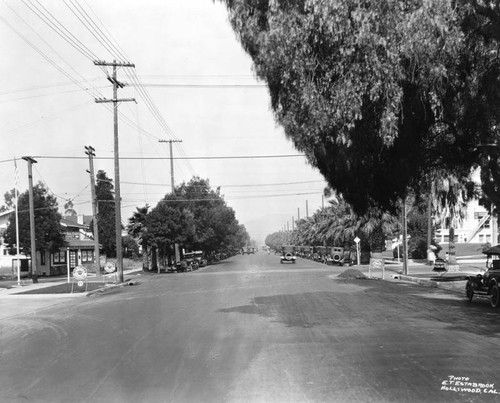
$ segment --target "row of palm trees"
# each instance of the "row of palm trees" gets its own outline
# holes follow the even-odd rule
[[[266,241],[271,248],[277,243],[296,245],[327,246],[342,246],[346,248],[353,248],[356,236],[360,239],[362,258],[377,257],[385,250],[385,240],[395,238],[403,233],[402,214],[408,215],[418,211],[434,216],[434,226],[438,225],[447,217],[450,222],[450,243],[454,243],[454,227],[464,218],[468,201],[479,195],[478,185],[473,182],[466,177],[457,177],[443,176],[435,172],[432,183],[426,186],[429,191],[426,195],[411,195],[395,209],[397,213],[391,213],[375,208],[371,208],[364,214],[360,215],[355,213],[349,204],[340,197],[334,197],[329,201],[329,205],[318,210],[312,216],[298,220],[293,231],[276,233]],[[331,190],[325,189],[325,196],[332,196]]]

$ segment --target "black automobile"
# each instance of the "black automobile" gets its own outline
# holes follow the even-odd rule
[[[293,246],[282,246],[282,250],[280,263],[295,263],[296,258],[295,253],[295,247]]]
[[[490,305],[495,308],[500,307],[500,245],[498,245],[483,251],[487,256],[486,266],[487,270],[483,273],[472,276],[467,276],[466,291],[466,296],[469,301],[472,301],[474,295],[487,297],[490,298]]]

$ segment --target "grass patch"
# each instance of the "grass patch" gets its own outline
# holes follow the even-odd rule
[[[73,285],[73,293],[85,293],[89,291],[93,291],[104,287],[105,285],[102,283],[88,283],[87,286],[79,287],[76,283],[72,285],[71,283],[62,284],[35,289],[19,293],[16,294],[20,294],[71,294]]]

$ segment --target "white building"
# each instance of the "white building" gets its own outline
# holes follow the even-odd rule
[[[465,218],[455,226],[455,242],[460,243],[473,243],[498,245],[498,218],[494,216],[492,218],[490,212],[483,206],[479,205],[479,200],[476,199],[469,202],[467,206]],[[449,219],[445,219],[440,229],[436,229],[435,238],[438,243],[447,243],[449,240]],[[479,171],[477,171],[472,175],[476,183],[480,184]]]
[[[14,262],[16,258],[14,255],[10,255],[8,247],[4,243],[4,234],[8,226],[10,217],[14,210],[12,209],[0,213],[0,275],[5,276],[9,276],[14,274],[17,269]],[[27,273],[28,269],[28,258],[23,255],[21,259],[21,265],[23,272]]]
[[[474,200],[468,203],[466,216],[462,222],[458,223],[455,229],[455,242],[460,243],[478,243],[482,244],[487,243],[494,245],[498,244],[497,233],[497,217],[493,217],[492,221],[491,215],[484,207],[479,205],[478,200]],[[445,223],[445,228],[437,229],[435,235],[436,241],[440,243],[447,243],[449,240],[449,223]]]

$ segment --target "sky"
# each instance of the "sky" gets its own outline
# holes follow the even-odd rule
[[[239,222],[244,224],[252,237],[261,243],[266,234],[292,226],[292,217],[310,215],[323,204],[322,192],[326,184],[321,176],[292,145],[274,119],[266,86],[255,78],[250,57],[245,53],[230,26],[225,6],[218,1],[206,0],[4,0],[0,2],[0,164],[0,190],[3,194],[14,187],[14,158],[33,156],[38,161],[33,167],[33,180],[42,182],[57,198],[61,209],[71,199],[78,214],[91,214],[89,164],[84,147],[90,145],[96,150],[95,171],[102,169],[114,180],[113,147],[113,112],[111,103],[96,103],[94,99],[113,99],[112,85],[107,79],[113,68],[94,65],[94,61],[124,61],[136,67],[118,67],[117,78],[126,85],[118,90],[118,98],[137,100],[119,103],[119,142],[122,221],[126,225],[135,208],[147,204],[154,207],[163,196],[171,191],[170,178],[169,145],[159,140],[182,140],[173,144],[175,185],[189,181],[194,175],[209,180],[212,187],[219,187],[228,205],[234,209]],[[27,162],[18,160],[21,193],[28,188]]]

